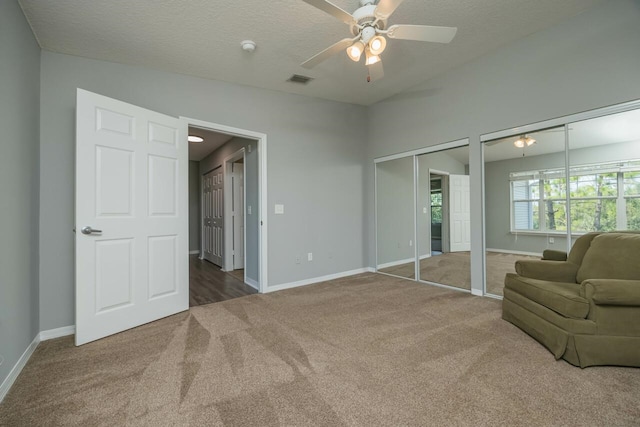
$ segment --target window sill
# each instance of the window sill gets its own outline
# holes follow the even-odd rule
[[[543,236],[549,236],[566,237],[568,232],[555,231],[551,232],[552,231],[543,231],[521,230],[511,230],[509,234],[516,235],[520,235]],[[577,236],[582,236],[588,232],[572,232],[571,235],[572,237]]]

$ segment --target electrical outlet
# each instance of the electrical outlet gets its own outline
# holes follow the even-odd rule
[[[295,259],[295,263],[298,264],[302,263],[301,262],[301,257],[298,255],[296,255]]]
[[[248,210],[247,208],[248,212],[248,215],[251,215],[252,213],[252,209],[251,205],[248,205]]]
[[[313,255],[310,251],[310,253],[308,253],[308,261],[312,261],[313,259]]]
[[[411,240],[409,240],[409,246],[412,247],[413,245],[413,241]]]
[[[549,237],[549,242],[550,244],[554,244],[555,240],[554,237]]]

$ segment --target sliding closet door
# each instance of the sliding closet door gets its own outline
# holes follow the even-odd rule
[[[566,250],[568,246],[567,240],[566,161],[565,152],[566,138],[565,127],[554,128],[485,142],[483,146],[484,166],[484,175],[486,270],[485,293],[493,295],[502,295],[505,273],[515,272],[514,263],[520,259],[540,259],[544,249]]]
[[[419,155],[416,157],[417,167],[417,233],[419,272],[419,280],[470,290],[470,215],[469,172],[469,150],[467,146]]]

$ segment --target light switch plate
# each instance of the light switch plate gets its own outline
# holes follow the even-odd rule
[[[282,204],[275,204],[275,214],[284,214],[284,205]]]
[[[248,205],[247,211],[248,215],[251,215],[252,213],[252,209],[251,205]]]

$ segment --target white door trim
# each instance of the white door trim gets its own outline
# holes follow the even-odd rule
[[[265,293],[268,286],[268,251],[267,253],[268,232],[267,211],[268,213],[267,197],[268,193],[267,178],[267,135],[263,133],[228,126],[187,117],[181,116],[178,118],[187,124],[187,126],[192,126],[206,128],[218,132],[239,137],[257,140],[258,165],[259,221],[258,243],[259,275],[259,293]]]
[[[229,164],[234,162],[242,158],[246,161],[245,157],[245,148],[243,147],[234,153],[224,158],[222,163],[224,188],[223,192],[224,202],[224,240],[223,271],[234,271],[233,257],[230,256],[233,250],[233,222],[231,221],[232,213],[230,199],[231,201],[233,189],[230,177],[231,170]],[[245,242],[244,248],[246,249],[246,216],[243,216],[245,222],[244,227],[245,232],[243,238]],[[246,206],[246,192],[243,190],[243,206]],[[246,164],[243,161],[243,170]],[[246,268],[245,270],[245,280],[246,278]],[[244,258],[246,261],[246,252]]]

